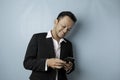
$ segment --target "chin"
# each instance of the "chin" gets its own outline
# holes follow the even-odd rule
[[[61,36],[58,36],[60,39],[64,37]]]
[[[64,35],[59,35],[59,38],[64,38]]]
[[[64,38],[64,36],[59,37],[62,38]]]

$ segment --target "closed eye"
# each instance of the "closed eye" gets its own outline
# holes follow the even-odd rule
[[[72,29],[70,28],[71,29],[66,29],[69,31]]]
[[[64,28],[66,28],[66,26],[61,26]]]

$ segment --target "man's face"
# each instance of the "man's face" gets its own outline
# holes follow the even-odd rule
[[[71,30],[74,23],[72,19],[70,17],[66,16],[62,18],[58,21],[57,19],[55,22],[55,30],[57,31],[55,31],[58,38],[62,38]]]

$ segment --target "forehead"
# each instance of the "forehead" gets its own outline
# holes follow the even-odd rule
[[[59,20],[59,23],[63,23],[62,24],[67,26],[71,26],[75,23],[74,22],[69,16],[65,16]]]

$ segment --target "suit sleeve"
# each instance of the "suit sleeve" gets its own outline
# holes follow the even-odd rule
[[[38,45],[37,41],[38,43],[37,39],[37,35],[35,34],[34,34],[29,43],[27,48],[25,58],[23,64],[26,69],[36,71],[45,71],[45,65],[46,59],[38,59],[37,57]]]

